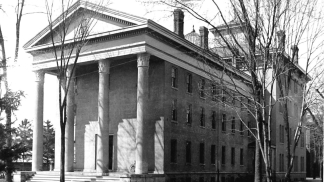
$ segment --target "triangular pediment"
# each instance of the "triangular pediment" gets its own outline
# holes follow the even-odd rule
[[[107,8],[107,7],[96,5],[92,3],[83,1],[78,1],[67,10],[68,14],[66,16],[68,26],[66,40],[73,39],[78,32],[82,23],[81,22],[86,20],[91,22],[89,29],[90,35],[98,35],[102,33],[125,28],[125,27],[137,25],[146,23],[147,19],[128,14],[123,12]],[[44,29],[33,38],[24,45],[24,48],[27,49],[37,46],[49,44],[52,42],[51,39],[50,29],[48,25],[45,29]],[[60,41],[61,37],[58,32],[62,32],[62,15],[53,21],[53,31],[58,33],[54,35],[54,41]]]

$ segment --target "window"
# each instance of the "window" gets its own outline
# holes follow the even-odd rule
[[[211,178],[210,182],[216,182],[216,178],[215,177],[211,177]]]
[[[298,170],[298,156],[294,156],[294,171],[297,172]]]
[[[294,83],[294,93],[298,93],[298,84],[295,80]]]
[[[235,133],[235,117],[232,117],[231,130],[232,133]]]
[[[251,131],[252,130],[251,127],[251,123],[252,122],[248,121],[248,126],[247,135],[250,136],[251,136],[250,130]]]
[[[243,128],[244,127],[243,122],[245,121],[240,121],[240,135],[244,136],[242,135],[244,135]]]
[[[204,177],[199,177],[199,182],[204,182]]]
[[[223,164],[225,164],[226,156],[226,150],[225,146],[222,146],[222,154],[221,158],[222,156],[221,160],[221,164],[225,165]]]
[[[216,112],[214,111],[212,111],[211,121],[212,129],[216,129]]]
[[[240,165],[244,165],[243,160],[243,148],[240,148]]]
[[[203,107],[201,107],[200,112],[200,126],[205,127],[205,112]]]
[[[190,93],[192,93],[192,75],[191,74],[187,74],[186,79],[187,92]]]
[[[231,149],[231,164],[234,165],[235,163],[235,149],[233,146]]]
[[[295,113],[295,117],[299,118],[298,117],[299,113],[298,112],[298,107],[296,103],[294,105]]]
[[[172,72],[171,75],[171,86],[175,88],[177,88],[178,75],[177,68],[175,68],[173,67],[171,71]]]
[[[300,161],[301,167],[300,168],[301,172],[304,172],[304,157],[301,157]]]
[[[199,162],[200,160],[200,164],[204,164],[205,162],[204,158],[205,160],[205,144],[204,143],[200,143],[199,152],[200,150],[199,154],[200,154],[199,160],[200,158]]]
[[[186,141],[186,162],[187,164],[191,164],[191,141]]]
[[[235,107],[236,99],[236,95],[233,91],[232,98],[232,103],[233,107]]]
[[[282,143],[284,143],[284,126],[283,125],[279,125],[279,141]]]
[[[204,98],[205,96],[205,80],[203,79],[201,79],[200,90],[200,97]]]
[[[171,139],[171,163],[177,163],[177,140],[175,139]]]
[[[279,171],[284,172],[284,154],[279,154]]]
[[[223,114],[222,117],[222,131],[226,131],[226,114]]]
[[[211,145],[211,164],[215,164],[216,156],[216,146],[215,145]]]
[[[304,147],[305,145],[305,136],[303,132],[301,132],[301,134],[300,138],[301,142],[299,143],[301,143],[301,147]]]
[[[217,89],[215,84],[212,84],[211,88],[212,100],[212,101],[216,101],[217,99]]]
[[[186,112],[186,116],[187,124],[191,124],[192,120],[192,105],[190,104],[188,104]]]
[[[242,97],[240,97],[240,108],[242,112],[244,110],[244,106],[243,101],[244,103],[244,98]]]
[[[171,118],[173,121],[177,121],[177,100],[176,99],[172,101],[172,107],[171,114]]]
[[[224,89],[222,91],[222,102],[225,107],[226,99],[226,93]]]

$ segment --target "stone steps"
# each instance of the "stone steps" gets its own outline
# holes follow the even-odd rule
[[[89,175],[75,173],[75,174],[70,173],[69,175],[69,173],[65,175],[65,182],[116,182],[120,180],[120,178],[119,177],[107,176],[97,176],[94,174],[87,174]],[[56,182],[60,181],[60,177],[59,172],[39,172],[41,173],[37,173],[29,180],[27,181],[31,182]]]

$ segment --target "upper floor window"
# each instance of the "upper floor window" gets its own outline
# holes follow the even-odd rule
[[[216,84],[212,84],[211,86],[211,90],[212,100],[215,101],[217,100],[217,89]]]
[[[190,93],[192,93],[192,75],[191,74],[187,74],[186,79],[187,92]]]
[[[284,126],[283,125],[279,125],[279,141],[282,143],[284,143]]]
[[[236,95],[233,91],[232,98],[232,103],[233,107],[235,107],[236,99]]]
[[[178,72],[177,68],[172,67],[171,72],[171,86],[175,88],[177,88],[178,76]]]
[[[177,163],[177,140],[175,139],[171,139],[171,163]]]
[[[225,89],[222,89],[222,102],[225,106],[226,100],[226,93]]]
[[[171,118],[173,121],[177,121],[177,101],[175,98],[172,102],[171,113]]]
[[[243,135],[244,135],[243,128],[244,127],[243,122],[245,122],[241,120],[240,123],[240,134]]]
[[[304,170],[304,157],[301,157],[300,162],[301,167],[300,168],[301,172],[305,171]]]
[[[205,162],[205,144],[204,143],[200,143],[199,149],[200,153],[199,151],[200,157],[199,158],[200,164],[204,164]]]
[[[235,163],[235,149],[233,146],[231,149],[231,164],[234,165]]]
[[[216,112],[214,111],[212,111],[211,121],[212,129],[216,129]]]
[[[232,133],[235,133],[235,117],[232,117],[232,122],[231,126],[233,127],[231,127]]]
[[[226,114],[223,114],[222,117],[222,131],[226,131]]]
[[[248,126],[247,135],[250,136],[251,136],[251,133],[250,132],[252,131],[251,127],[251,123],[252,122],[248,121]]]
[[[298,84],[295,80],[294,85],[294,93],[298,93]]]
[[[191,124],[192,120],[192,105],[190,104],[188,104],[186,114],[187,123],[190,124]]]
[[[221,164],[225,164],[226,158],[226,150],[225,146],[222,146],[221,155],[222,153],[221,160]]]
[[[300,147],[304,147],[305,145],[305,136],[303,132],[301,132],[300,136],[301,134],[300,138],[301,142],[300,141],[301,145]]]
[[[211,164],[215,164],[216,162],[216,146],[215,145],[211,145],[211,159],[210,157],[211,161]]]
[[[200,88],[200,92],[199,90],[200,96],[200,97],[204,98],[205,96],[205,80],[203,79],[201,79]]]
[[[186,162],[187,164],[191,164],[191,141],[186,141]]]
[[[200,110],[200,126],[205,127],[205,111],[203,107],[201,107]]]
[[[240,165],[244,165],[243,160],[244,156],[243,158],[243,148],[240,148]]]

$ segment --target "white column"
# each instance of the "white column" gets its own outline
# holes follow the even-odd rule
[[[33,138],[32,159],[32,171],[40,171],[42,170],[43,158],[43,113],[44,93],[44,71],[40,70],[35,72],[36,79],[35,88],[35,96],[34,117],[34,123]]]
[[[109,154],[109,76],[110,64],[110,60],[101,60],[98,62],[99,72],[99,80],[98,103],[98,122],[99,126],[98,130],[97,149],[97,154],[96,169],[98,173],[104,173],[108,172]]]
[[[75,109],[74,104],[75,106],[75,94],[74,89],[75,85],[75,81],[74,77],[76,68],[74,70],[72,76],[71,74],[73,67],[74,66],[69,66],[66,73],[67,79],[67,84],[66,82],[67,85],[70,79],[70,84],[68,89],[67,98],[67,119],[65,133],[65,171],[69,172],[73,171],[74,155],[74,125]]]
[[[138,76],[137,89],[137,118],[136,141],[136,160],[135,173],[138,174],[143,174],[148,173],[148,167],[146,151],[147,151],[147,138],[150,136],[147,136],[147,127],[148,122],[146,118],[147,114],[148,94],[148,78],[149,64],[150,54],[144,53],[137,55]]]

